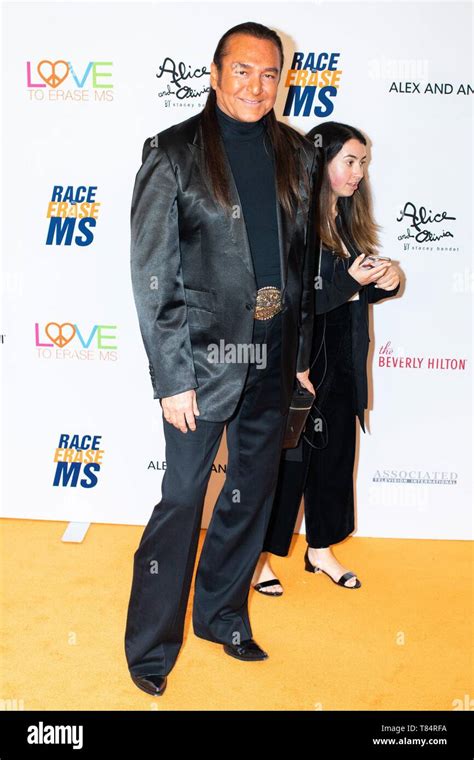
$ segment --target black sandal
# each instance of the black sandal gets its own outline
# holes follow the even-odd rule
[[[272,585],[281,585],[279,579],[275,578],[269,580],[258,583],[252,586],[255,590],[267,596],[281,596],[283,592],[279,591],[269,592],[261,591],[261,589]]]
[[[321,568],[315,566],[310,562],[308,554],[308,549],[307,547],[304,559],[305,563],[305,570],[314,573],[323,572],[337,585],[339,585],[345,588],[352,589],[360,588],[362,584],[355,574],[351,571],[347,572],[340,577],[338,581],[335,581],[329,573]],[[356,583],[352,586],[347,586],[346,582],[352,578],[356,578]]]

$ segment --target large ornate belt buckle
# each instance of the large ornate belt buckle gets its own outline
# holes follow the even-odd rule
[[[280,289],[274,286],[268,286],[260,288],[257,292],[256,303],[254,313],[254,318],[260,320],[267,320],[271,318],[282,310],[281,292]]]

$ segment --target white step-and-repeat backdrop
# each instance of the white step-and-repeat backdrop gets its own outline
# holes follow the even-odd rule
[[[272,27],[283,38],[286,58],[276,108],[277,117],[304,133],[327,118],[355,125],[370,137],[370,176],[377,220],[382,226],[383,253],[399,261],[407,280],[401,296],[372,307],[369,432],[361,435],[357,463],[357,523],[359,536],[468,539],[471,534],[471,395],[472,215],[472,4],[451,2],[201,3],[58,3],[11,3],[6,10],[3,95],[4,99],[4,273],[1,353],[3,364],[3,514],[9,517],[145,525],[160,495],[165,462],[160,404],[154,399],[132,294],[129,267],[129,228],[131,193],[145,138],[202,110],[208,92],[210,62],[219,37],[231,26],[251,19]],[[216,459],[206,505],[204,527],[225,475],[226,451],[224,443]],[[292,70],[313,68],[319,73],[308,89],[294,85]]]

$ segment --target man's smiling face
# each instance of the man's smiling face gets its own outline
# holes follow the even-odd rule
[[[279,50],[273,42],[242,34],[234,34],[227,42],[227,53],[222,59],[222,68],[220,74],[215,64],[211,62],[211,85],[216,93],[217,106],[229,116],[243,122],[254,122],[260,119],[272,109],[276,99],[279,80],[281,75]]]

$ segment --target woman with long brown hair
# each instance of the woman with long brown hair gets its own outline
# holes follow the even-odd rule
[[[277,489],[262,554],[251,583],[257,591],[273,596],[282,595],[282,586],[271,570],[267,553],[287,556],[302,495],[304,500],[307,547],[304,562],[308,572],[325,572],[334,583],[346,588],[358,588],[362,585],[356,575],[342,566],[332,552],[331,546],[347,538],[354,529],[353,473],[355,453],[356,416],[364,432],[364,411],[367,406],[367,380],[366,365],[369,345],[368,304],[396,295],[400,286],[399,272],[389,259],[378,259],[378,226],[373,219],[369,188],[365,173],[367,160],[366,139],[360,131],[348,125],[335,122],[324,122],[306,135],[319,147],[320,179],[317,226],[318,240],[316,255],[315,312],[310,378],[316,390],[316,397],[303,435],[297,448],[282,451]]]

